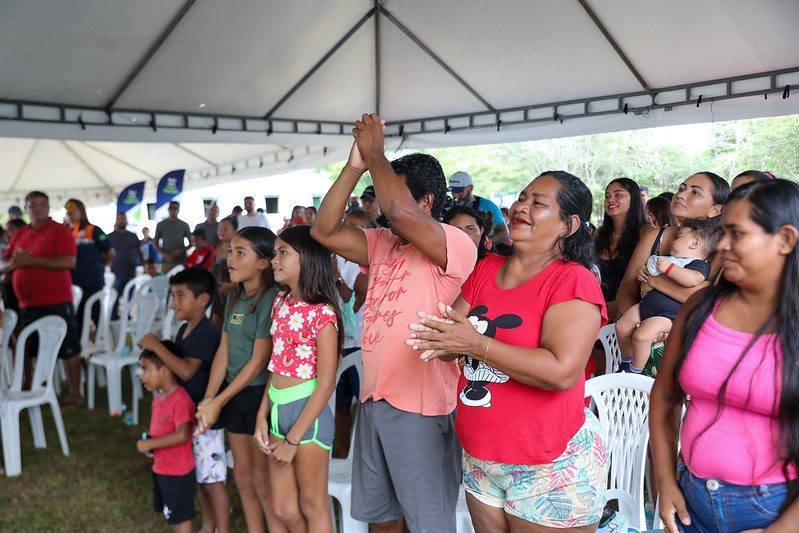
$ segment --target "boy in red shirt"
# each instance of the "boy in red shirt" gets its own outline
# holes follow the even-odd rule
[[[149,434],[137,442],[137,449],[142,453],[153,453],[153,493],[154,511],[163,513],[168,524],[175,526],[175,531],[190,533],[192,529],[191,520],[194,514],[195,478],[195,465],[191,440],[195,406],[186,390],[178,384],[175,375],[154,352],[145,349],[140,356],[141,381],[149,391],[157,391],[152,403],[152,413]],[[177,346],[169,341],[163,342],[172,353],[179,353]]]
[[[214,253],[214,248],[208,244],[205,229],[199,228],[193,231],[191,235],[191,240],[194,247],[194,250],[184,264],[186,268],[199,267],[206,269],[210,269],[213,261]]]

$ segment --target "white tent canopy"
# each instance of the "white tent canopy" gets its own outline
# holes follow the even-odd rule
[[[610,0],[337,0],[266,1],[122,0],[6,2],[0,22],[0,113],[1,189],[9,199],[35,186],[46,190],[88,191],[99,199],[138,179],[153,179],[174,168],[189,168],[189,188],[220,177],[273,173],[345,157],[352,120],[363,112],[378,110],[387,120],[390,146],[420,147],[523,140],[673,124],[799,113],[799,94],[790,95],[790,87],[799,84],[799,3],[795,0],[674,0],[670,2]]]

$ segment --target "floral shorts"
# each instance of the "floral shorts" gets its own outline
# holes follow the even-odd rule
[[[507,513],[534,524],[557,528],[576,527],[597,524],[601,517],[605,502],[604,494],[607,483],[607,466],[605,446],[601,438],[599,420],[587,409],[585,422],[568,443],[563,453],[551,463],[540,465],[509,464],[477,459],[464,451],[463,458],[464,477],[463,482],[466,491],[484,504],[505,509]]]
[[[227,468],[224,441],[224,429],[219,429],[215,430],[209,429],[203,433],[192,437],[192,448],[195,461],[195,468],[196,480],[198,484],[209,484],[226,481],[227,473]]]

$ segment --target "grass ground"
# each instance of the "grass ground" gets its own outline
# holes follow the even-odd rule
[[[142,431],[146,431],[149,421],[150,395],[141,402],[141,421],[138,427],[125,426],[121,417],[109,417],[105,401],[105,389],[98,389],[98,404],[92,412],[83,407],[62,410],[71,453],[68,458],[62,455],[49,407],[43,409],[48,448],[40,450],[34,449],[27,413],[21,415],[22,476],[11,478],[0,475],[0,532],[135,532],[170,531],[161,515],[152,511],[151,460],[137,452],[135,445]],[[233,507],[232,531],[244,531],[245,527],[231,472],[228,483]],[[200,528],[199,499],[195,505],[197,513],[194,522],[195,531]],[[131,397],[127,391],[124,398]]]

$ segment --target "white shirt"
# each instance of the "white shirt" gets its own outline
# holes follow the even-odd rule
[[[246,227],[255,226],[263,227],[268,229],[272,229],[266,217],[263,213],[256,212],[252,215],[248,215],[244,214],[238,216],[238,228],[239,230]]]

